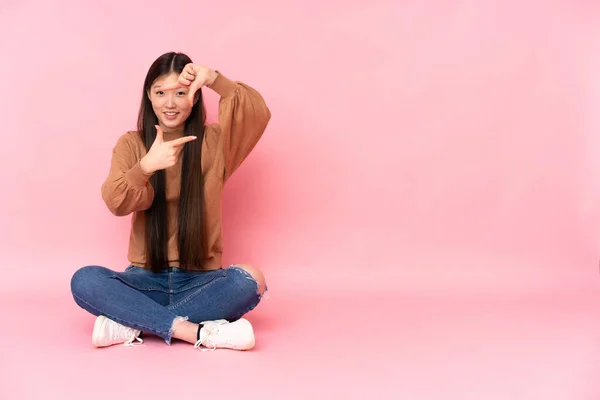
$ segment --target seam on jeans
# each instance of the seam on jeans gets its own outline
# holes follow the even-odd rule
[[[110,276],[109,278],[118,280],[124,284],[128,286],[137,290],[148,291],[154,291],[164,293],[168,293],[163,288],[153,287],[154,286],[146,287],[141,287],[135,286],[123,279],[118,275],[114,275],[116,276]]]
[[[201,274],[211,274],[206,276],[199,275],[193,278],[194,280],[192,284],[187,283],[175,288],[171,291],[175,294],[179,294],[183,292],[188,292],[197,288],[204,286],[208,284],[214,280],[220,277],[225,277],[227,276],[225,272],[220,270],[215,270],[213,271],[201,272]],[[206,279],[196,282],[195,279],[199,277],[206,278]],[[193,276],[194,272],[190,273],[185,273]]]
[[[177,303],[170,305],[166,307],[167,309],[172,310],[181,306],[185,304],[195,297],[205,289],[209,287],[213,284],[225,278],[227,276],[223,275],[217,277],[205,284],[200,286],[193,292],[185,298],[181,300]]]
[[[170,332],[164,332],[139,324],[135,324],[116,317],[111,314],[105,312],[100,310],[86,301],[80,297],[73,293],[73,296],[83,303],[90,307],[90,308],[94,310],[100,315],[104,315],[108,317],[118,323],[121,323],[118,321],[122,321],[129,324],[136,326],[137,327],[133,329],[140,329],[143,331],[150,332],[156,334],[161,337],[166,334],[167,336]]]
[[[173,299],[172,281],[172,277],[171,273],[168,273],[167,280],[167,286],[168,294],[169,298],[168,303],[170,305]]]

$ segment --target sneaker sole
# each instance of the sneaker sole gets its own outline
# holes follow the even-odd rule
[[[254,330],[252,325],[248,320],[244,318],[240,318],[240,320],[238,320],[238,324],[240,321],[248,326],[251,333],[251,338],[246,345],[246,346],[235,349],[238,350],[242,351],[251,350],[255,345],[255,337]]]
[[[102,326],[105,321],[107,318],[104,316],[100,316],[95,320],[92,336],[92,345],[96,347],[105,347],[100,345],[100,343],[101,337],[99,337],[100,333],[102,330]]]

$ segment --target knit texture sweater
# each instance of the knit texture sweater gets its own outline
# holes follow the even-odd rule
[[[231,80],[220,73],[209,88],[215,91],[219,96],[218,122],[207,126],[202,143],[202,169],[204,178],[205,218],[207,249],[204,265],[189,267],[193,270],[208,270],[222,268],[222,196],[224,184],[251,152],[263,134],[271,116],[270,112],[261,95],[253,88],[243,83]],[[140,166],[140,161],[147,153],[140,134],[132,130],[119,137],[113,149],[109,174],[101,188],[102,197],[109,210],[116,216],[126,216],[131,214],[131,228],[128,253],[128,260],[133,265],[146,268],[145,233],[145,211],[153,204],[154,190],[149,180],[151,175],[145,174]],[[178,207],[181,184],[181,156],[179,161],[173,166],[166,169],[166,187],[168,234],[168,254],[169,266],[178,267],[177,224]],[[183,136],[183,130],[178,132],[164,133],[164,141],[172,140]]]

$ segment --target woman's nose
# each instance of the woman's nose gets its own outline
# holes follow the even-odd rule
[[[166,107],[171,108],[173,108],[175,106],[175,102],[173,96],[169,95],[167,98]]]

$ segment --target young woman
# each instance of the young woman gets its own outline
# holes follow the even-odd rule
[[[76,271],[70,283],[75,303],[97,317],[92,334],[92,345],[99,347],[122,343],[132,345],[145,333],[157,335],[170,344],[173,338],[208,348],[251,349],[255,344],[253,326],[242,316],[256,307],[266,289],[264,276],[258,269],[247,265],[234,265],[222,269],[222,240],[221,197],[224,184],[249,154],[263,134],[270,119],[270,112],[259,92],[245,84],[232,81],[219,72],[197,64],[183,53],[168,53],[159,57],[151,66],[146,76],[138,119],[137,131],[124,134],[118,140],[113,150],[109,175],[102,186],[102,197],[110,211],[117,216],[133,215],[128,254],[130,264],[122,273],[100,266],[87,266]],[[201,87],[210,88],[220,96],[218,123],[206,126]]]

